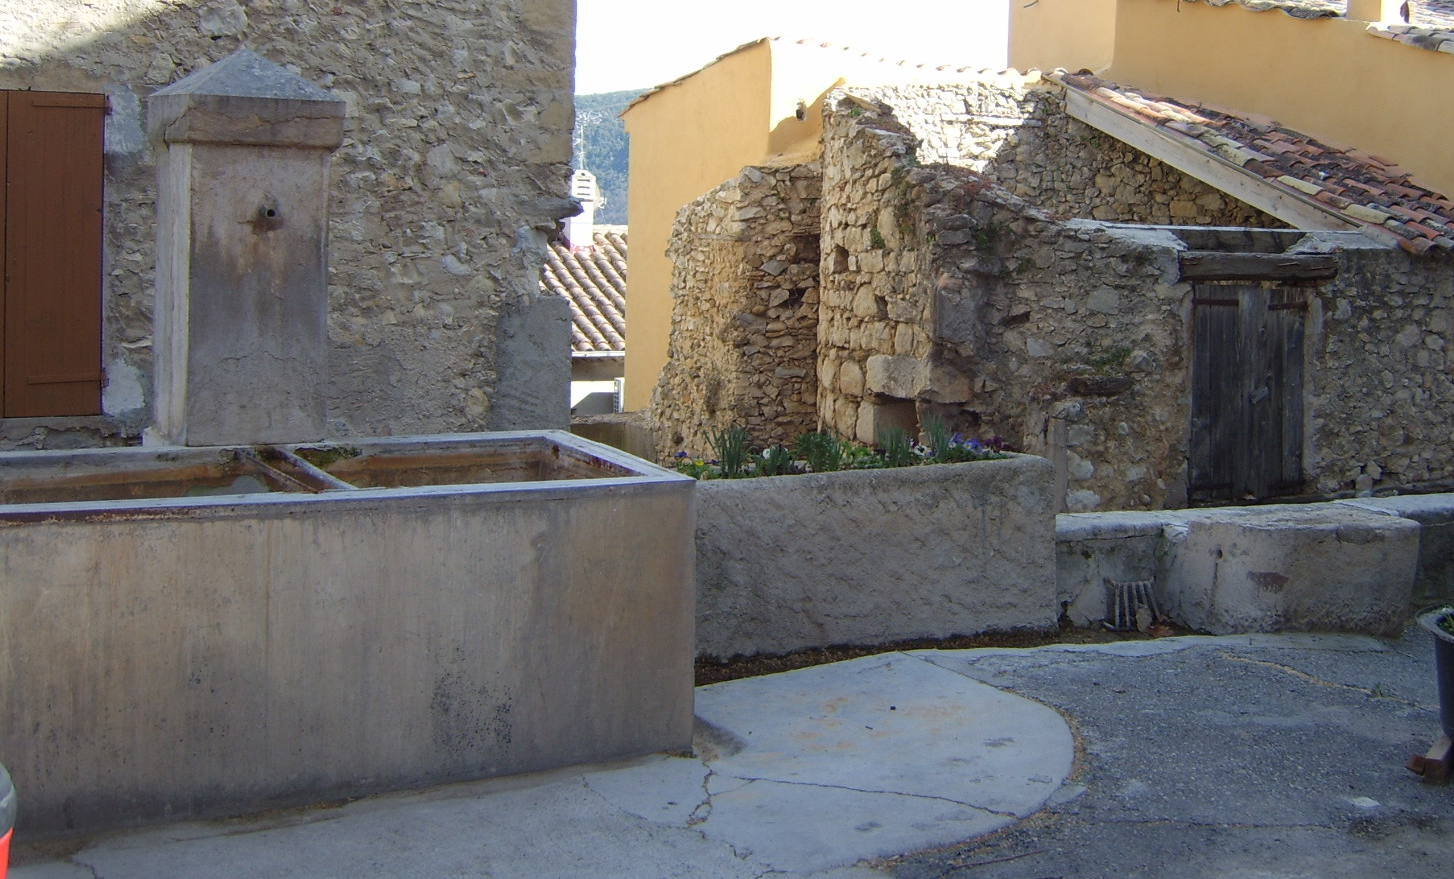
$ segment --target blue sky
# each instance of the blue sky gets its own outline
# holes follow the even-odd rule
[[[698,69],[722,53],[762,36],[806,38],[873,51],[891,57],[925,62],[998,65],[976,59],[974,28],[955,25],[966,18],[966,9],[1006,9],[1007,0],[578,0],[576,91],[581,94],[648,88]]]

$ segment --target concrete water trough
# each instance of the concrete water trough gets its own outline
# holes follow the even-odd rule
[[[231,814],[453,780],[508,774],[690,746],[692,719],[694,481],[564,432],[365,439],[274,448],[148,448],[0,454],[0,731],[0,750],[26,800],[21,832],[38,836],[178,818]]]

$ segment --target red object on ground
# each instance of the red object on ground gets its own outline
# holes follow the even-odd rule
[[[0,838],[0,879],[5,879],[7,871],[9,842],[13,831],[7,830]]]

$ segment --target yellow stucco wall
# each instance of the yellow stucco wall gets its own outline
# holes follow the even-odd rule
[[[626,308],[628,342],[623,409],[643,409],[648,403],[661,365],[665,363],[671,310],[671,265],[664,252],[677,209],[737,173],[743,165],[743,156],[762,156],[767,150],[770,125],[771,50],[768,41],[760,42],[723,58],[680,83],[664,87],[622,114],[630,140],[628,207],[631,239],[628,254],[628,288]]]
[[[1171,0],[1120,0],[1116,21],[1115,59],[1106,76],[1119,83],[1239,111],[1270,116],[1285,125],[1339,146],[1350,146],[1394,160],[1427,187],[1454,194],[1454,158],[1447,146],[1454,141],[1454,115],[1443,109],[1442,97],[1454,92],[1454,56],[1400,44],[1366,33],[1367,23],[1343,19],[1297,20],[1277,11],[1251,12],[1234,4],[1218,8],[1199,2],[1176,3]]]
[[[682,206],[741,172],[748,165],[807,160],[819,150],[822,98],[831,89],[844,83],[947,82],[971,76],[968,72],[898,64],[875,53],[786,40],[766,39],[747,45],[675,83],[660,88],[622,114],[630,137],[629,204],[631,243],[628,255],[627,346],[623,408],[628,411],[646,408],[667,354],[671,312],[671,265],[665,254],[673,220]],[[963,52],[950,63],[999,69],[1007,63],[1008,8],[998,0],[989,0],[965,9]],[[797,119],[798,102],[805,104],[804,119]]]
[[[1011,2],[1009,12],[1009,65],[1019,70],[1064,68],[1071,71],[1086,69],[1101,71],[1110,66],[1114,56],[1117,0],[1039,0],[1035,3]]]

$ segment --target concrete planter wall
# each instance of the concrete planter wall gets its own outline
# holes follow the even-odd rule
[[[875,644],[899,640],[1017,629],[1050,629],[1056,622],[1052,467],[1045,459],[1019,455],[1007,460],[740,480],[711,480],[698,483],[697,566],[697,648],[699,655],[726,657],[739,654],[773,653],[838,644]]]
[[[247,811],[690,747],[692,727],[692,481],[564,434],[544,434],[548,459],[576,455],[608,469],[602,478],[191,498],[18,504],[0,507],[0,752],[23,794],[22,829],[34,835]],[[117,450],[111,460],[154,454],[147,450]]]

